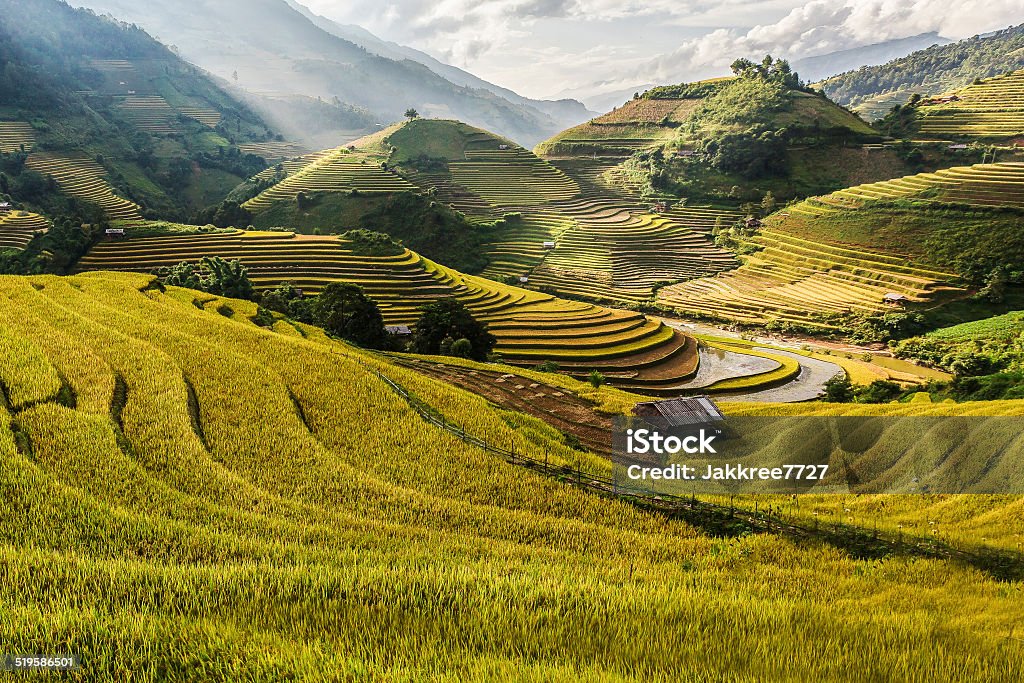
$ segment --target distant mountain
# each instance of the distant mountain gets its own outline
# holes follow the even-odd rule
[[[541,100],[526,98],[511,90],[491,83],[464,70],[445,63],[420,50],[381,39],[362,27],[355,25],[344,25],[314,13],[304,6],[292,0],[285,0],[289,5],[301,13],[320,28],[382,57],[399,61],[407,59],[420,63],[456,85],[485,90],[522,106],[536,108],[563,126],[574,125],[597,113],[587,109],[581,102],[568,98]]]
[[[262,111],[291,136],[313,146],[322,146],[328,137],[335,145],[402,118],[404,111],[411,106],[427,117],[457,118],[500,133],[525,144],[532,144],[564,128],[567,119],[577,123],[588,115],[578,107],[575,117],[564,112],[574,105],[554,105],[552,110],[561,114],[556,117],[523,98],[508,99],[463,74],[455,83],[405,52],[406,48],[385,43],[365,32],[348,30],[286,0],[172,0],[142,3],[135,0],[75,0],[81,4],[137,24],[176,47],[184,57],[263,100]],[[286,112],[302,104],[303,99],[339,108],[339,116],[304,116],[305,126],[294,125],[291,115],[282,115],[281,101],[287,102]]]
[[[822,88],[832,99],[845,106],[854,107],[868,115],[880,116],[894,105],[903,104],[915,93],[926,95],[936,95],[968,85],[978,79],[991,77],[1024,68],[1024,24],[982,36],[977,36],[951,44],[931,47],[879,66],[865,67],[830,78],[822,82]]]
[[[596,112],[606,112],[631,100],[635,93],[642,93],[651,88],[656,87],[654,83],[624,85],[620,80],[612,82],[597,82],[584,86],[562,90],[553,97],[560,98],[571,98],[582,102],[587,109]]]
[[[0,0],[0,151],[0,169],[12,200],[50,215],[73,214],[128,220],[148,215],[179,219],[218,201],[237,184],[265,166],[262,158],[240,153],[249,146],[254,150],[284,144],[256,113],[219,87],[208,74],[183,60],[139,28],[118,23],[55,0]]]
[[[933,46],[949,44],[951,41],[932,32],[906,38],[891,40],[876,44],[799,59],[792,62],[792,66],[806,82],[815,82],[824,78],[866,66],[873,66],[886,63],[890,61]]]

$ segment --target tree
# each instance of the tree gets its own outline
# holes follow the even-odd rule
[[[238,260],[228,261],[220,257],[205,257],[198,263],[184,261],[174,266],[157,269],[157,276],[163,284],[193,289],[231,298],[246,299],[253,299],[253,288],[246,269]]]
[[[839,375],[827,381],[824,386],[825,390],[825,394],[824,401],[832,403],[849,403],[853,401],[855,396],[850,380],[844,375]]]
[[[601,387],[605,383],[606,379],[604,375],[597,370],[593,370],[590,374],[588,378],[589,383],[596,389]]]
[[[404,116],[411,121],[415,119],[419,118],[419,112],[414,108],[410,108],[405,111]]]
[[[331,334],[364,347],[379,349],[385,348],[388,339],[382,315],[376,303],[366,295],[361,287],[352,283],[334,282],[327,286],[315,300],[311,307],[315,323]]]
[[[1004,302],[1006,291],[1009,280],[1007,269],[1003,266],[999,266],[990,272],[985,281],[984,287],[979,290],[975,297],[978,300],[985,300],[996,305]]]
[[[763,215],[767,216],[776,210],[777,202],[772,192],[768,191],[764,196],[761,202],[761,208]]]
[[[485,361],[497,342],[494,336],[490,334],[485,323],[476,320],[462,302],[452,298],[446,298],[427,304],[424,308],[411,341],[410,350],[415,353],[453,355],[456,351],[468,353],[468,357],[480,361]],[[467,341],[469,346],[459,343],[463,340]]]
[[[270,310],[287,315],[291,314],[291,302],[301,299],[301,293],[291,282],[286,282],[271,290],[265,291],[262,295],[260,302],[263,307]]]

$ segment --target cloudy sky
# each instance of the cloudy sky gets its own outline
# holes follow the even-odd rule
[[[384,38],[421,49],[436,57],[528,96],[545,97],[602,82],[609,88],[659,82],[676,82],[722,74],[735,56],[763,56],[767,51],[794,59],[932,32],[954,40],[1024,22],[1024,0],[325,0],[299,0],[318,13],[343,23],[358,24]]]

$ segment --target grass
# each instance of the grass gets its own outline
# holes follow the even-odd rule
[[[373,373],[379,369],[435,410],[480,437],[571,467],[580,457],[540,427],[492,408],[484,400],[312,333],[302,338],[262,329],[193,305],[194,291],[151,289],[149,276],[92,273],[71,278],[0,278],[0,315],[9,334],[33,346],[74,391],[76,408],[48,401],[3,417],[31,438],[32,452],[21,452],[10,428],[0,427],[0,489],[7,512],[0,522],[0,637],[13,652],[77,652],[84,665],[69,680],[112,679],[131,669],[139,678],[215,681],[338,678],[472,680],[813,680],[886,679],[944,681],[1016,681],[1024,659],[1014,628],[1024,617],[1019,585],[1002,584],[949,562],[896,558],[860,562],[831,549],[760,535],[725,540],[703,536],[679,520],[666,519],[517,468],[426,423]],[[985,519],[1007,502],[961,497],[914,510],[915,501],[890,499],[895,518]],[[859,512],[879,500],[830,498],[819,505],[847,503]],[[1005,533],[1020,532],[1019,522],[1004,524]],[[38,380],[10,378],[28,388]]]

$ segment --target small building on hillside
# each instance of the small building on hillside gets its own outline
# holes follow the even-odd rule
[[[528,284],[529,282],[529,277],[525,275],[518,276],[518,280],[520,284]]]
[[[969,145],[964,143],[958,143],[956,144],[952,144],[948,146],[948,150],[958,151],[965,150],[969,149]]]
[[[762,222],[760,219],[751,216],[746,219],[744,225],[749,230],[756,230],[762,228]]]
[[[386,332],[391,335],[402,337],[411,336],[412,332],[411,328],[407,325],[390,325],[385,327]]]
[[[3,201],[5,202],[0,202],[0,213],[7,213],[11,211],[11,206],[10,202]]]
[[[893,292],[888,292],[883,297],[883,302],[892,306],[901,306],[910,301],[909,298],[901,294]]]
[[[548,250],[554,249],[556,245],[557,244],[553,241],[544,241],[542,247],[543,245],[543,249]]]
[[[662,201],[659,201],[652,204],[651,209],[650,209],[652,213],[663,213],[668,210],[668,206],[666,202]]]
[[[649,418],[654,419],[668,427],[676,427],[705,424],[725,421],[725,416],[711,398],[707,396],[695,396],[691,397],[682,397],[659,401],[637,403],[633,410],[634,415],[641,418]]]
[[[105,235],[109,238],[116,239],[125,237],[125,229],[121,228],[107,228],[105,231]]]
[[[678,150],[673,154],[677,158],[691,158],[699,156],[699,152],[695,150],[686,149],[688,150]]]
[[[509,145],[505,144],[500,144],[499,146],[499,150],[507,150],[509,149]]]

